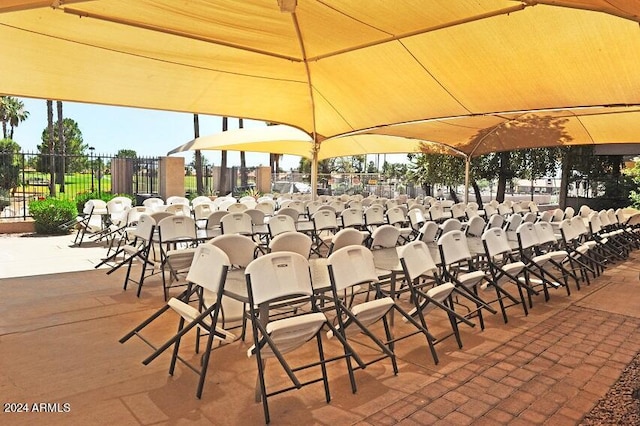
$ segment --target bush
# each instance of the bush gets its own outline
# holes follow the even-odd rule
[[[35,229],[38,234],[64,234],[69,231],[60,229],[61,225],[74,219],[77,215],[77,210],[75,206],[71,201],[49,198],[44,200],[32,201],[29,205],[29,211],[35,221]]]
[[[11,204],[10,201],[10,195],[9,191],[4,189],[0,189],[0,211]]]

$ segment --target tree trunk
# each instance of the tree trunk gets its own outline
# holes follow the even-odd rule
[[[477,205],[478,204],[482,209],[483,203],[481,193],[481,191],[475,179],[471,179],[471,184],[474,190]]]
[[[448,187],[450,195],[451,198],[454,203],[459,203],[459,200],[455,191],[453,187]]]
[[[49,140],[48,141],[49,146],[50,162],[49,166],[50,170],[50,196],[55,198],[56,194],[55,167],[54,127],[53,122],[53,100],[46,100],[47,110],[47,120]]]
[[[227,184],[226,180],[227,176],[227,153],[226,149],[221,151],[221,156],[220,175],[218,185],[218,191],[219,195],[226,195],[227,188]],[[223,132],[228,130],[228,117],[222,117],[222,130]]]
[[[245,189],[248,185],[248,175],[246,167],[246,156],[245,151],[240,151],[240,175],[241,181],[240,185]],[[239,120],[239,128],[242,129],[244,128],[243,121],[242,117]]]
[[[63,110],[63,106],[62,101],[57,101],[56,104],[57,108],[58,130],[58,141],[60,149],[60,159],[61,165],[57,177],[59,185],[59,192],[64,194],[65,190],[66,154],[66,143],[64,135]]]
[[[568,184],[571,167],[569,156],[569,152],[565,152],[562,158],[561,175],[561,180],[559,192],[559,201],[558,199],[559,208],[564,209],[566,205],[568,189]]]
[[[196,150],[195,153],[196,184],[196,191],[198,195],[204,195],[203,173],[202,166],[202,155],[200,150]],[[194,140],[200,136],[199,125],[199,118],[198,114],[193,114],[194,126]]]
[[[497,202],[504,202],[506,189],[507,179],[509,172],[509,166],[510,152],[506,151],[499,154],[500,162],[500,167],[498,179],[498,183],[496,197]]]

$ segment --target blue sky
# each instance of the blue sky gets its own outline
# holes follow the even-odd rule
[[[115,154],[120,149],[133,149],[141,156],[159,156],[166,155],[168,151],[193,139],[194,135],[192,114],[67,102],[63,102],[63,116],[76,120],[82,133],[84,142],[95,149],[95,154]],[[14,140],[26,151],[37,151],[37,145],[41,143],[41,135],[47,124],[46,113],[46,100],[21,98],[25,105],[25,109],[29,112],[29,118],[15,129]],[[220,117],[199,115],[200,135],[204,136],[222,131],[222,121]],[[261,153],[247,153],[247,166],[269,165],[269,155]],[[285,155],[280,165],[285,170],[298,167],[300,157]],[[204,151],[204,155],[215,165],[220,165],[220,153]],[[239,165],[241,155],[237,152],[229,152],[228,161],[230,166]],[[387,155],[387,162],[406,162],[406,155]],[[263,122],[245,120],[244,127],[265,126]],[[229,119],[229,129],[238,129],[238,119]],[[190,151],[184,155],[188,163],[192,160],[193,155]],[[54,102],[54,121],[57,114]],[[375,161],[372,155],[369,161]]]

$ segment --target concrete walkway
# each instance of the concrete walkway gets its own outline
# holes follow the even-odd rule
[[[122,291],[123,270],[107,277],[104,270],[92,270],[106,249],[68,248],[61,239],[49,246],[48,238],[5,238],[0,238],[0,270],[4,278],[0,281],[0,389],[4,409],[0,423],[13,425],[100,424],[135,425],[174,424],[229,425],[264,423],[262,408],[254,399],[256,360],[245,357],[249,342],[237,342],[214,350],[202,400],[195,399],[196,375],[180,364],[173,378],[167,374],[170,355],[165,353],[146,367],[140,363],[150,352],[149,347],[135,339],[122,345],[117,340],[162,304],[160,278],[150,278],[139,300],[133,290]],[[509,324],[504,324],[500,315],[488,317],[486,329],[461,327],[464,348],[460,350],[450,338],[436,346],[441,361],[436,367],[419,335],[396,345],[400,371],[395,377],[387,360],[357,372],[358,394],[351,394],[343,361],[329,366],[332,401],[327,404],[320,384],[270,398],[272,424],[380,425],[385,424],[420,425],[428,424],[459,425],[471,424],[574,425],[603,397],[640,348],[639,253],[634,253],[628,261],[613,266],[589,286],[568,296],[563,290],[554,291],[549,303],[537,298],[528,317],[515,307],[509,311]],[[153,325],[148,338],[159,343],[170,336],[176,325],[175,317],[168,317]],[[286,383],[276,364],[269,367],[270,383]],[[44,264],[84,271],[35,275],[46,271]],[[447,327],[443,318],[429,324],[436,336]],[[334,340],[327,340],[325,349],[332,355],[342,350]],[[187,338],[183,354],[190,358],[193,339]],[[28,403],[29,413],[7,413],[19,408]],[[301,360],[311,355],[313,348],[297,353]],[[33,406],[64,412],[33,412]],[[407,326],[396,320],[398,331]],[[364,356],[368,349],[358,346]]]

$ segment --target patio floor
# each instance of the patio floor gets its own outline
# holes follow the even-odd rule
[[[48,246],[48,238],[0,237],[0,288],[2,292],[0,314],[0,393],[3,403],[2,424],[96,424],[139,425],[172,424],[231,425],[264,423],[261,405],[254,400],[256,361],[245,356],[250,342],[236,342],[214,350],[202,400],[195,399],[197,376],[180,364],[173,377],[167,374],[170,355],[166,352],[148,366],[140,364],[151,350],[137,338],[120,345],[118,339],[162,304],[160,277],[150,278],[139,300],[133,290],[122,291],[124,270],[107,276],[104,270],[92,270],[105,250],[93,248],[68,248],[62,239]],[[416,336],[396,344],[400,373],[395,377],[387,360],[356,372],[358,394],[351,394],[344,361],[329,366],[332,401],[327,405],[320,383],[269,399],[272,424],[380,425],[385,424],[473,424],[576,425],[607,392],[640,349],[639,253],[633,253],[630,259],[609,268],[604,275],[569,296],[562,290],[554,291],[547,304],[539,297],[527,317],[516,307],[509,311],[509,324],[504,324],[500,315],[489,316],[485,330],[461,326],[463,350],[450,338],[436,346],[441,362],[435,366],[423,339]],[[153,326],[148,337],[159,344],[174,331],[176,321],[168,317]],[[32,412],[34,404],[49,403],[45,408],[68,412],[8,413],[18,407],[8,403],[27,404]],[[275,364],[269,367],[270,383],[285,382]],[[329,353],[339,353],[341,349],[332,339],[324,345]],[[444,329],[444,318],[429,325],[435,334]],[[46,273],[65,270],[67,259],[76,272]],[[182,353],[189,356],[193,338]],[[407,326],[396,320],[398,331]],[[304,350],[297,355],[302,358],[309,355]]]

